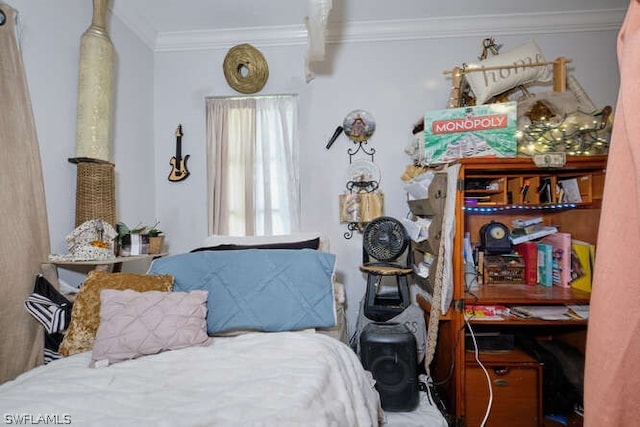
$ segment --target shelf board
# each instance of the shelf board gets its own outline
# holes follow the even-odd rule
[[[467,171],[475,178],[480,174],[494,174],[498,173],[502,175],[512,174],[516,173],[521,174],[525,171],[535,172],[537,174],[541,171],[548,171],[553,174],[558,172],[567,173],[578,169],[581,173],[591,171],[602,170],[603,162],[606,166],[607,155],[600,156],[567,156],[567,160],[565,166],[561,168],[545,168],[537,167],[530,157],[501,158],[499,159],[487,157],[465,158],[461,159],[456,162],[462,164]]]
[[[61,260],[57,261],[47,260],[45,263],[56,265],[87,265],[91,266],[100,265],[110,265],[136,261],[153,259],[167,255],[167,253],[162,253],[158,254],[152,254],[136,255],[124,257],[115,257],[107,259],[95,260],[71,261],[73,260]]]
[[[555,327],[562,326],[569,326],[576,325],[585,326],[589,323],[587,319],[583,320],[572,319],[562,320],[547,320],[535,318],[530,318],[526,319],[511,315],[510,316],[506,316],[501,320],[481,320],[481,318],[468,320],[469,323],[474,325],[511,326],[551,326]]]
[[[476,290],[466,292],[464,298],[465,303],[482,304],[500,304],[504,305],[523,304],[531,305],[536,304],[546,305],[551,304],[588,304],[590,299],[590,293],[571,288],[566,288],[557,286],[547,287],[536,285],[485,285],[481,286]]]

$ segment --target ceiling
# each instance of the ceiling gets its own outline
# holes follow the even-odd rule
[[[198,34],[256,33],[257,31],[274,30],[293,32],[305,32],[304,19],[309,13],[309,4],[316,0],[111,0],[111,11],[152,47],[156,48],[162,39]],[[582,11],[617,10],[626,10],[629,0],[534,0],[447,0],[332,0],[333,5],[328,19],[329,25],[364,24],[381,26],[402,21],[426,20],[431,22],[446,18],[472,17],[477,21],[479,15],[506,15],[537,14],[543,17],[547,14],[569,14]]]

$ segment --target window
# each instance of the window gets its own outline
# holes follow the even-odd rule
[[[276,96],[210,98],[206,99],[209,229],[209,234],[240,235],[272,235],[292,233],[299,230],[300,197],[298,164],[297,129],[297,98],[292,95],[274,95]]]

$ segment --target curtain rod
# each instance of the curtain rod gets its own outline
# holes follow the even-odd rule
[[[296,94],[274,94],[272,95],[258,95],[254,96],[248,95],[242,95],[220,96],[208,96],[204,99],[229,99],[233,100],[238,99],[248,99],[271,98],[284,97],[299,96]]]

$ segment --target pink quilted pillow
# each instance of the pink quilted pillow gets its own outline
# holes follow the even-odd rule
[[[207,302],[208,292],[201,290],[186,292],[138,291],[105,289],[100,293],[100,322],[93,347],[91,367],[100,367],[143,356],[196,345],[206,345],[210,343],[206,327]]]

